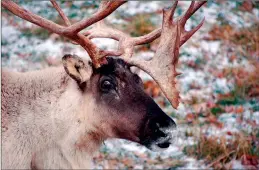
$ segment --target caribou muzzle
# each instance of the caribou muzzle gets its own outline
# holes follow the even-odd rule
[[[152,102],[148,104],[147,111],[147,117],[143,124],[141,131],[140,142],[143,145],[152,150],[159,150],[168,148],[175,140],[177,135],[177,128],[176,124],[173,120],[173,119],[169,117],[166,113],[164,113],[161,109],[154,101],[149,101]]]

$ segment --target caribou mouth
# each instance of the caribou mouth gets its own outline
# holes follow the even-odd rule
[[[157,143],[157,142],[149,144],[151,145],[146,146],[147,148],[153,151],[158,152],[163,151],[170,147],[171,143],[170,141],[164,141],[166,142]]]
[[[166,143],[158,144],[157,145],[158,147],[162,149],[164,149],[168,148],[171,144],[170,142],[164,142]]]
[[[164,142],[162,143],[155,144],[160,148],[165,149],[169,147],[171,144],[170,142]]]
[[[161,137],[155,142],[154,142],[152,147],[150,147],[154,150],[157,150],[155,149],[158,147],[160,149],[165,149],[169,148],[169,147],[171,144],[171,139],[172,141],[171,136],[168,135],[167,137]],[[156,147],[154,149],[154,144]]]

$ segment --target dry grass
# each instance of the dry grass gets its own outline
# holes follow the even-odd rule
[[[243,54],[248,57],[255,54],[255,55],[258,54],[259,50],[259,22],[255,22],[252,26],[239,29],[237,29],[232,26],[228,24],[222,25],[221,26],[215,25],[209,32],[210,37],[206,40],[223,40],[232,43],[241,47],[241,50],[238,50]]]
[[[185,146],[184,151],[187,155],[196,157],[199,159],[205,159],[208,165],[208,167],[212,167],[217,169],[226,168],[228,167],[226,167],[231,160],[238,160],[243,159],[244,156],[251,157],[253,157],[259,159],[259,147],[255,144],[256,138],[256,137],[252,135],[252,137],[248,137],[241,133],[237,133],[239,134],[233,134],[233,138],[228,140],[227,140],[225,136],[219,137],[207,137],[203,135],[200,136],[197,145]]]
[[[126,31],[127,31],[133,36],[140,36],[148,33],[155,29],[155,27],[154,23],[152,23],[150,19],[151,17],[151,15],[149,14],[142,14],[140,15],[136,15],[132,17],[129,21],[128,25],[126,27]]]
[[[250,97],[258,97],[259,95],[259,63],[257,62],[253,62],[252,64],[253,68],[254,66],[253,71],[250,72],[243,68],[244,67],[225,69],[223,70],[223,74],[227,77],[234,78],[235,84],[235,88],[232,93],[237,97],[245,98]]]

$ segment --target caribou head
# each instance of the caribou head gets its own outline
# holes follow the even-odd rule
[[[118,138],[127,139],[142,144],[151,149],[162,148],[168,148],[174,138],[176,125],[174,121],[165,113],[161,109],[150,96],[145,93],[142,80],[139,76],[131,71],[131,65],[119,58],[106,57],[107,63],[98,68],[92,67],[90,63],[85,64],[85,62],[80,58],[74,55],[64,55],[63,61],[66,72],[77,82],[79,88],[78,89],[82,94],[82,99],[86,106],[85,114],[93,113],[94,114],[85,121],[80,119],[80,123],[91,124],[90,134],[96,138],[96,142],[109,138]],[[92,101],[94,105],[90,107],[87,104]]]
[[[184,28],[187,21],[205,2],[200,1],[196,3],[193,1],[184,15],[176,19],[173,17],[177,4],[177,0],[170,9],[163,10],[163,20],[162,27],[157,29],[146,35],[138,37],[131,37],[121,31],[106,25],[103,19],[113,12],[126,1],[103,1],[100,6],[98,11],[89,18],[87,18],[73,24],[72,25],[55,0],[51,0],[53,5],[65,22],[65,25],[60,25],[34,14],[22,8],[12,1],[8,0],[2,0],[2,6],[18,16],[50,31],[70,39],[74,44],[81,45],[88,53],[92,61],[91,64],[74,55],[65,55],[63,58],[63,64],[66,72],[77,84],[82,96],[88,99],[84,101],[86,106],[89,102],[95,101],[94,107],[85,109],[92,109],[92,116],[93,138],[108,138],[113,137],[126,139],[140,143],[152,149],[159,148],[168,148],[175,135],[176,124],[170,117],[166,115],[153,99],[144,92],[143,85],[140,77],[131,71],[131,66],[136,66],[152,76],[174,108],[177,108],[179,101],[179,93],[175,86],[176,82],[175,77],[179,74],[176,71],[180,47],[202,26],[204,20],[197,26],[188,32]],[[151,42],[160,37],[160,42],[152,60],[147,61],[132,57],[135,46],[145,44]],[[119,41],[119,45],[118,50],[114,51],[101,50],[90,40],[94,38],[110,38]],[[92,25],[92,29],[83,30]],[[90,96],[93,100],[88,100]]]

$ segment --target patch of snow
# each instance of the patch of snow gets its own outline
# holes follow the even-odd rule
[[[136,56],[132,56],[140,59],[148,60],[147,61],[152,59],[154,57],[155,53],[151,51],[147,51],[143,52],[139,52],[136,54],[134,55]]]
[[[144,169],[144,166],[139,164],[135,164],[137,165],[134,165],[133,169]]]
[[[177,168],[180,169],[201,169],[206,167],[200,167],[202,166],[198,164],[197,160],[193,158],[188,157],[184,159],[186,160],[185,161],[188,163],[183,167]]]
[[[122,11],[127,15],[132,15],[130,16],[138,14],[149,13],[154,12],[160,9],[161,9],[161,2],[157,1],[151,2],[153,3],[149,3],[138,1],[129,1],[127,2],[129,3],[125,4],[118,9],[118,11]]]
[[[153,79],[150,75],[143,71],[141,69],[138,74],[142,79],[143,81],[152,80],[153,80]]]
[[[256,113],[255,111],[252,115],[252,119],[256,121],[257,122],[255,123],[259,125],[259,112],[257,111]]]
[[[219,78],[215,79],[215,80],[213,84],[213,91],[219,91],[224,94],[225,94],[231,91],[232,87],[229,83],[226,78]]]
[[[132,143],[123,143],[122,148],[128,150],[129,151],[133,151],[131,152],[136,151],[138,151],[136,152],[142,153],[146,152],[147,149],[143,147],[137,146],[136,144]]]
[[[2,27],[2,34],[1,34],[3,39],[5,39],[10,42],[12,42],[16,40],[17,40],[17,35],[21,34],[20,33],[18,30],[11,26],[4,26],[6,27]],[[1,20],[4,21],[5,21],[5,19]]]
[[[217,22],[217,15],[219,11],[218,6],[216,4],[212,4],[213,7],[205,8],[203,8],[202,13],[205,17],[206,21],[205,19],[205,24],[203,25],[212,25]]]
[[[98,47],[102,49],[115,50],[116,50],[118,45],[118,41],[112,39],[106,38],[94,38],[93,40],[92,38],[92,42],[94,42],[97,46]]]
[[[221,42],[219,41],[208,41],[210,42],[202,40],[200,43],[200,46],[205,50],[208,52],[209,52],[215,55],[216,54],[219,52],[220,48],[220,46]]]
[[[245,168],[242,164],[240,160],[232,160],[231,163],[232,161],[232,165],[231,169],[245,169]]]

